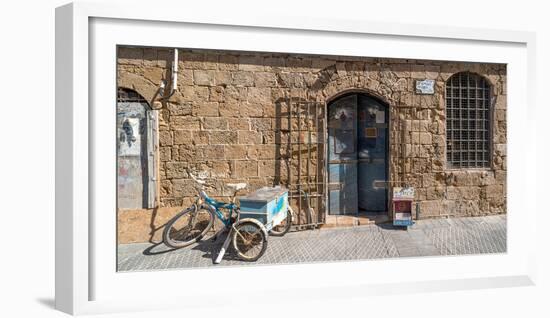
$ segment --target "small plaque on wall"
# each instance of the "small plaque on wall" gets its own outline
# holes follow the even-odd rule
[[[417,80],[416,83],[416,93],[419,94],[434,94],[434,92],[435,80],[431,80],[427,79],[425,80]]]

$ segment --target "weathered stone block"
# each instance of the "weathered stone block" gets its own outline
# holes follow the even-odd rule
[[[213,162],[212,162],[210,174],[212,178],[223,178],[230,177],[231,173],[231,162],[227,161],[215,161]]]
[[[310,58],[295,57],[291,57],[287,59],[286,64],[286,68],[291,69],[297,72],[309,72],[311,68],[312,64],[312,62]]]
[[[226,118],[235,117],[239,117],[240,115],[240,111],[241,107],[239,103],[235,102],[227,102],[225,103],[220,103],[219,108],[221,118],[222,117]]]
[[[224,98],[226,99],[223,101],[227,104],[238,104],[247,100],[248,92],[246,87],[227,86],[225,89],[224,94]]]
[[[224,100],[224,88],[221,86],[217,86],[213,87],[210,87],[209,90],[210,90],[209,101],[214,102],[223,102]]]
[[[446,145],[445,138],[443,135],[432,135],[432,140],[433,144],[439,146],[437,147],[445,148]]]
[[[163,146],[159,147],[159,157],[160,161],[164,162],[172,160],[172,148],[168,146],[162,147]]]
[[[226,118],[220,117],[204,117],[202,121],[202,129],[207,130],[227,130],[228,128],[228,121]]]
[[[238,105],[238,112],[239,116],[244,117],[262,117],[263,115],[263,107],[255,102],[250,101],[252,102],[243,102]]]
[[[225,155],[225,152],[224,145],[218,144],[220,145],[213,144],[212,145],[200,146],[195,146],[196,152],[196,156],[192,159],[190,160],[203,159],[224,159]]]
[[[169,146],[173,144],[173,140],[172,133],[169,131],[160,131],[159,134],[159,142],[161,146]]]
[[[211,145],[220,144],[236,144],[238,141],[238,135],[237,131],[233,131],[228,130],[224,131],[210,131],[209,141]]]
[[[250,120],[251,128],[252,130],[261,131],[266,130],[270,130],[272,126],[272,120],[269,118],[251,118]]]
[[[274,144],[260,144],[258,145],[253,145],[248,147],[248,154],[249,158],[254,159],[265,159],[269,160],[278,159],[277,148],[278,150],[279,146]]]
[[[192,85],[194,86],[182,86],[181,92],[182,100],[182,101],[203,102],[207,102],[209,98],[209,88],[205,86],[198,86]]]
[[[189,179],[173,179],[172,181],[173,189],[173,193],[174,197],[189,196],[193,196],[197,194],[197,191],[193,180]]]
[[[227,118],[228,122],[229,129],[234,130],[248,130],[250,129],[250,125],[249,120],[248,118]]]
[[[194,70],[193,73],[194,84],[196,85],[205,86],[213,86],[215,85],[215,81],[214,79],[215,75],[215,71],[209,70],[208,71],[204,70]]]
[[[187,168],[189,163],[185,162],[167,162],[166,165],[166,178],[171,179],[181,179],[188,178]]]
[[[183,68],[190,69],[204,69],[204,67],[203,63],[205,59],[205,56],[203,52],[196,52],[184,51],[182,50],[179,54],[179,58],[180,62],[179,62]],[[166,59],[170,59],[170,55],[166,55]]]
[[[129,47],[118,47],[117,50],[118,58],[117,62],[120,64],[138,65],[142,65],[143,63],[143,59],[144,53],[143,48]]]
[[[227,71],[216,71],[214,75],[214,81],[216,84],[217,85],[222,86],[226,86],[231,84],[232,80],[231,73]]]
[[[462,195],[458,187],[450,186],[446,186],[446,198],[450,200],[453,200],[460,199]]]
[[[258,144],[262,142],[261,134],[259,132],[255,131],[238,131],[238,143],[241,144],[245,144],[249,145]]]
[[[440,66],[436,65],[425,65],[425,69],[426,79],[431,79],[435,80],[438,79],[440,72]]]
[[[262,104],[263,115],[264,117],[268,117],[273,118],[281,115],[280,109],[277,109],[276,105],[275,105],[272,103],[267,103],[263,105]]]
[[[278,165],[277,164],[277,160],[262,160],[258,162],[259,168],[259,177],[275,176],[280,175],[281,172],[277,169]]]
[[[504,196],[503,185],[499,184],[495,184],[493,185],[489,185],[485,187],[485,194],[488,199],[496,199],[503,198]]]
[[[191,115],[192,113],[192,104],[191,102],[173,103],[169,103],[171,102],[167,103],[167,107],[170,113],[170,115],[174,116],[178,115]]]
[[[271,72],[256,72],[254,75],[255,79],[255,83],[256,87],[267,88],[273,87],[277,87],[277,78],[275,74]]]
[[[430,217],[439,216],[441,213],[443,209],[443,203],[439,200],[433,200],[431,201],[424,201],[420,202],[420,212],[422,217]]]
[[[228,71],[237,70],[239,61],[237,56],[228,54],[222,54],[219,56],[219,60],[218,69],[220,70],[224,70]]]
[[[419,135],[419,143],[423,145],[427,145],[432,144],[432,134],[425,132],[420,132]]]
[[[435,186],[437,187],[430,187],[426,188],[426,199],[429,200],[440,200],[445,198],[445,188],[440,186]]]
[[[194,145],[202,145],[209,144],[209,135],[210,135],[208,131],[193,131],[192,134],[192,140]]]
[[[256,161],[243,160],[239,160],[234,162],[235,168],[234,168],[232,177],[242,178],[243,177],[254,177],[258,176],[258,162]]]
[[[189,161],[187,162],[195,161],[197,158],[197,150],[194,145],[183,144],[185,145],[180,145],[176,148],[173,149],[173,154],[172,152],[173,160],[180,161]]]
[[[272,103],[271,94],[271,89],[269,88],[251,87],[249,88],[248,89],[248,101],[252,104],[269,105]]]
[[[199,130],[200,128],[200,123],[199,118],[190,116],[171,116],[171,119],[170,126],[172,129],[193,130]]]
[[[498,95],[496,96],[495,109],[500,110],[505,110],[506,108],[506,95]]]
[[[264,70],[264,67],[262,63],[263,62],[263,58],[261,56],[257,55],[240,55],[238,59],[239,64],[238,65],[238,69],[242,71],[260,72]]]
[[[170,180],[161,180],[160,185],[160,196],[163,197],[171,196],[173,191],[172,188],[172,184]]]
[[[192,85],[194,84],[193,77],[193,70],[187,69],[180,69],[178,72],[178,87],[182,85]]]
[[[254,73],[250,72],[239,71],[237,72],[233,72],[232,75],[232,80],[231,84],[237,86],[247,87],[251,87],[254,86]]]
[[[460,194],[460,198],[463,199],[468,200],[472,200],[479,199],[481,191],[479,187],[473,186],[462,186],[458,188]]]
[[[248,146],[246,145],[225,145],[225,158],[228,159],[241,159],[239,160],[247,159]]]
[[[505,121],[506,119],[506,110],[504,109],[496,109],[494,113],[495,114],[495,118],[494,119],[498,121]]]
[[[192,135],[191,131],[185,130],[174,130],[174,144],[191,144],[192,142]]]
[[[268,69],[277,70],[286,66],[286,59],[282,57],[278,56],[268,56],[263,59],[263,63],[266,67],[266,69]]]
[[[144,77],[148,80],[154,83],[160,83],[164,76],[164,72],[163,69],[154,67],[146,67],[144,68],[143,69],[143,77]]]
[[[193,104],[193,114],[196,116],[219,116],[220,112],[219,111],[219,103],[217,102],[202,102],[198,103]]]

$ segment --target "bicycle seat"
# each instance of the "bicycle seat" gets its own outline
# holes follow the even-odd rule
[[[245,183],[230,183],[225,185],[230,188],[231,188],[235,191],[241,190],[246,188],[247,186],[247,184]]]

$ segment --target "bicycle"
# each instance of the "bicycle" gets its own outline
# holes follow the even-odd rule
[[[267,247],[267,230],[264,224],[253,218],[239,219],[239,208],[235,202],[236,193],[248,186],[243,183],[225,185],[234,190],[231,202],[221,202],[209,197],[203,189],[205,182],[190,174],[191,178],[199,185],[198,195],[193,205],[177,214],[166,224],[163,234],[163,240],[166,245],[173,248],[181,248],[202,240],[206,240],[219,235],[223,231],[230,231],[215,261],[216,264],[220,262],[231,240],[238,257],[245,261],[255,261],[263,255]],[[273,227],[270,233],[277,236],[283,235],[289,230],[292,219],[292,211],[288,210],[285,220],[286,223]],[[214,223],[217,218],[224,225],[220,231],[216,231]],[[221,209],[228,210],[227,218]]]

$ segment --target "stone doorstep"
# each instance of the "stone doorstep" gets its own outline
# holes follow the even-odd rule
[[[389,222],[390,220],[389,216],[385,213],[381,214],[376,214],[364,213],[366,214],[352,215],[326,215],[325,224],[322,225],[322,227],[328,227],[326,228],[335,227],[348,227],[365,225],[378,224]]]

